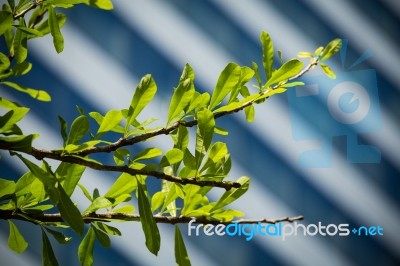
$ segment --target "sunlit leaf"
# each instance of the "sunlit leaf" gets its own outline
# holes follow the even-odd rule
[[[23,252],[28,246],[28,243],[27,243],[17,227],[11,220],[8,220],[10,233],[9,234],[8,243],[8,247],[12,250],[19,254]]]
[[[262,45],[263,54],[262,59],[263,57],[263,65],[265,70],[266,78],[270,79],[272,75],[272,71],[274,56],[274,52],[273,43],[268,33],[267,33],[263,31],[260,37],[260,38]]]
[[[89,266],[93,265],[94,260],[93,257],[93,253],[94,245],[96,237],[93,227],[94,226],[90,226],[88,231],[79,246],[78,251],[78,257],[80,262],[82,266]]]
[[[153,212],[155,211],[163,205],[165,199],[165,195],[162,191],[158,191],[152,196],[151,203],[151,209]]]
[[[248,190],[250,182],[250,179],[246,176],[241,176],[236,182],[240,183],[242,185],[238,188],[233,188],[230,190],[225,192],[217,202],[214,206],[211,211],[220,209],[236,200],[240,197]]]
[[[117,110],[111,110],[107,112],[107,113],[104,117],[97,132],[97,136],[98,136],[113,129],[114,127],[118,126],[121,121],[123,117],[121,111]]]
[[[180,149],[174,148],[173,148],[166,153],[161,160],[160,165],[162,167],[170,166],[179,162],[183,160],[184,154]]]
[[[3,84],[16,90],[22,92],[26,93],[32,97],[38,100],[47,102],[51,100],[51,98],[49,94],[45,91],[42,90],[38,90],[26,87],[16,83],[8,81],[2,81],[4,82],[0,82],[0,84]]]
[[[18,122],[28,113],[29,109],[30,108],[21,107],[20,107],[12,109],[5,114],[1,116],[0,117],[0,133],[2,133],[8,131]]]
[[[16,185],[14,181],[12,181],[0,178],[0,198],[1,198],[6,195],[10,195],[14,193],[16,188]]]
[[[141,184],[139,182],[138,187],[138,194],[139,212],[141,219],[142,228],[144,232],[146,241],[145,242],[147,247],[149,251],[155,255],[157,255],[160,248],[160,236],[158,228],[153,216],[148,199]]]
[[[241,67],[234,63],[229,63],[221,73],[219,77],[215,88],[214,88],[212,96],[211,97],[209,110],[214,108],[221,103],[228,93],[230,93],[238,84],[240,79],[241,73]]]
[[[133,125],[136,118],[145,107],[153,98],[157,90],[156,84],[151,75],[147,74],[141,80],[139,84],[136,89],[128,111],[126,129],[127,133],[129,126]]]
[[[137,180],[132,176],[126,173],[122,173],[110,188],[106,194],[105,193],[104,197],[111,198],[116,198],[121,195],[124,194],[128,194],[130,193],[137,188]]]
[[[320,65],[323,71],[329,78],[334,79],[336,78],[336,74],[334,72],[328,65],[321,63],[320,64]]]
[[[338,52],[341,48],[342,44],[342,40],[338,38],[330,42],[323,50],[320,56],[320,60],[326,60],[328,59]]]
[[[11,13],[7,11],[0,11],[0,36],[4,34],[8,28],[9,29],[12,26],[14,21],[12,13]]]
[[[148,148],[144,150],[143,150],[135,155],[132,159],[132,161],[136,161],[141,160],[151,159],[159,156],[162,155],[162,151],[160,149],[156,148]]]
[[[89,130],[89,122],[86,116],[85,115],[81,115],[75,119],[72,124],[71,127],[68,137],[67,141],[67,145],[70,144],[78,144]]]
[[[113,9],[113,5],[111,0],[89,0],[89,4],[94,7],[99,8],[105,10],[111,10]]]
[[[13,43],[14,51],[14,55],[17,63],[19,63],[24,62],[27,57],[28,52],[27,47],[27,34],[22,31],[18,29],[17,28],[15,35]],[[24,27],[25,23],[23,18],[20,18],[18,26]]]
[[[203,109],[197,113],[198,125],[196,135],[196,148],[195,152],[196,164],[196,168],[198,169],[205,154],[208,150],[212,140],[214,131],[215,123],[214,117],[211,111],[207,109]]]
[[[175,90],[171,100],[168,115],[168,120],[167,124],[177,121],[182,118],[181,112],[182,114],[182,112],[190,102],[191,101],[195,91],[194,88],[193,84],[191,79],[187,79],[181,82],[180,82],[178,86]]]
[[[63,51],[64,47],[64,39],[62,34],[60,30],[59,22],[57,18],[56,13],[52,5],[51,7],[51,4],[48,8],[48,12],[49,16],[48,21],[50,29],[50,32],[53,37],[53,43],[57,53],[61,53]]]
[[[283,64],[280,68],[273,72],[271,78],[268,80],[266,84],[267,86],[287,80],[300,72],[303,66],[302,62],[296,59],[293,59]]]
[[[86,214],[92,213],[100,209],[111,207],[113,204],[110,200],[104,197],[96,197],[91,204],[83,213],[83,215],[88,215]]]

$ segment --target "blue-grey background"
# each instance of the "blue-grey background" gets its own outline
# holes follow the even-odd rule
[[[290,0],[278,1],[254,0],[240,1],[218,0],[190,1],[127,1],[115,0],[115,11],[107,12],[82,6],[66,11],[69,20],[62,30],[65,37],[65,51],[57,56],[50,38],[30,41],[30,60],[34,66],[33,72],[19,81],[34,88],[46,88],[53,98],[51,103],[36,102],[23,95],[2,87],[0,93],[32,107],[29,117],[23,122],[25,132],[41,132],[41,137],[35,144],[40,147],[55,148],[61,145],[57,115],[62,115],[70,124],[78,112],[73,108],[79,104],[86,112],[128,108],[134,89],[143,74],[152,73],[158,85],[158,93],[155,100],[140,117],[158,117],[165,121],[172,89],[177,83],[184,64],[189,63],[195,69],[197,90],[212,91],[220,72],[229,61],[249,66],[253,60],[261,65],[260,33],[263,29],[271,34],[276,50],[282,50],[286,60],[295,56],[298,51],[311,51],[337,37],[349,40],[344,58],[337,56],[328,62],[341,78],[335,81],[320,77],[322,72],[315,71],[303,80],[312,84],[316,79],[320,90],[330,90],[338,82],[351,81],[361,84],[370,92],[374,119],[366,121],[368,130],[358,124],[344,125],[326,115],[327,101],[322,97],[311,97],[305,105],[295,99],[288,105],[288,94],[275,96],[256,108],[255,123],[247,124],[242,113],[218,120],[220,126],[231,132],[225,139],[233,159],[232,179],[245,174],[252,177],[251,189],[233,206],[246,212],[246,218],[276,218],[301,214],[305,216],[304,224],[350,224],[350,228],[361,226],[380,226],[384,228],[384,236],[312,237],[291,237],[284,241],[278,238],[259,236],[248,242],[244,238],[218,237],[185,237],[193,265],[399,265],[400,261],[400,185],[399,178],[400,166],[399,123],[400,77],[398,67],[400,61],[399,42],[400,5],[397,0],[366,1],[352,0],[348,1]],[[140,223],[120,224],[124,237],[114,238],[111,250],[95,246],[95,265],[173,265],[173,226],[161,225],[162,245],[158,258],[146,251]],[[40,265],[40,230],[33,226],[22,226],[21,231],[31,243],[24,255],[18,256],[7,249],[8,227],[6,221],[0,221],[0,265]],[[104,193],[116,175],[88,170],[82,182],[92,188],[97,187]],[[348,142],[374,146],[376,152],[371,155],[360,154],[365,160],[356,164],[348,162]],[[54,246],[61,265],[77,265],[77,239],[71,246]],[[1,177],[17,177],[26,170],[17,162],[3,153],[0,163]],[[315,163],[308,167],[301,160],[303,153],[315,149],[323,150],[320,156],[329,161],[324,165]],[[170,143],[165,139],[148,141],[143,145],[157,145],[167,149]],[[78,190],[73,197],[84,207],[88,204]],[[373,55],[351,68],[365,52]],[[186,235],[186,225],[181,225],[182,233]],[[376,84],[364,81],[376,78]],[[221,192],[217,189],[214,198]]]

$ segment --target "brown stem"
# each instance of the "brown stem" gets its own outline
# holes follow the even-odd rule
[[[228,221],[209,220],[205,217],[193,217],[183,216],[179,217],[163,216],[154,216],[155,221],[158,223],[174,224],[183,223],[188,223],[193,220],[197,224],[211,224],[215,225],[220,224],[225,224],[225,225],[237,223],[242,224],[256,224],[260,223],[265,224],[275,224],[279,222],[291,222],[303,220],[305,218],[301,216],[288,217],[284,217],[276,219],[243,219]],[[44,214],[36,215],[32,214],[28,215],[27,214],[21,215],[12,211],[0,211],[0,219],[8,220],[11,219],[26,221],[35,223],[35,221],[43,223],[48,223],[65,222],[59,213],[51,214]],[[140,215],[136,214],[125,214],[108,212],[100,214],[93,213],[83,216],[84,223],[90,223],[96,221],[103,221],[107,222],[118,221],[140,221]]]

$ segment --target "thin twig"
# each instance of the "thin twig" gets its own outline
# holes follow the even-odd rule
[[[256,224],[260,223],[265,224],[275,224],[279,222],[291,222],[303,220],[305,217],[301,216],[288,217],[284,217],[276,219],[243,219],[228,221],[209,220],[205,217],[193,217],[183,216],[179,217],[163,216],[154,216],[155,221],[158,223],[174,224],[183,223],[188,223],[193,220],[197,224],[211,224],[215,225],[219,224],[223,224],[227,225],[236,223],[241,224]],[[8,220],[11,219],[26,221],[35,223],[37,221],[44,223],[48,223],[65,222],[60,214],[61,213],[49,214],[42,214],[38,215],[32,214],[27,214],[21,215],[12,211],[0,211],[0,219]],[[85,223],[90,223],[96,221],[112,222],[113,221],[140,221],[140,215],[136,214],[126,214],[109,212],[100,214],[92,213],[82,217]]]
[[[157,129],[131,138],[121,138],[117,141],[111,144],[102,146],[92,147],[86,149],[82,151],[73,154],[84,157],[90,154],[96,153],[107,152],[112,152],[122,147],[127,146],[133,145],[140,142],[143,142],[153,137],[161,135],[167,135],[176,129],[181,125],[185,127],[192,127],[198,124],[198,120],[194,120],[190,121],[179,121],[168,127],[164,128]],[[228,111],[224,111],[214,114],[214,119],[217,119],[221,117],[241,111],[247,107],[253,104],[258,99],[253,99],[232,110]],[[310,70],[318,64],[318,60],[314,59],[301,71],[296,75],[288,79],[291,80],[296,79],[301,77]],[[272,88],[273,90],[279,87],[278,85]],[[264,94],[260,94],[261,97]],[[269,91],[263,92],[268,93]]]
[[[34,1],[26,8],[22,10],[18,13],[14,15],[14,20],[16,20],[22,17],[28,12],[31,10],[35,9],[38,6],[45,1],[43,0],[36,0]]]
[[[53,151],[43,150],[32,148],[32,150],[29,154],[40,160],[47,158],[69,163],[77,164],[89,167],[96,170],[105,171],[122,172],[127,173],[131,175],[141,175],[152,176],[161,179],[177,183],[184,185],[189,184],[197,185],[203,187],[207,186],[225,188],[223,189],[229,190],[232,188],[237,188],[241,186],[240,183],[228,181],[223,182],[221,181],[205,180],[201,180],[194,178],[182,178],[175,176],[166,174],[162,172],[152,170],[136,169],[131,168],[127,166],[104,165],[75,156],[64,156],[60,153],[57,153]]]

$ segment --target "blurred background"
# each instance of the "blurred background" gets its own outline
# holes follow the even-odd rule
[[[48,90],[52,96],[52,103],[35,102],[26,96],[2,87],[0,94],[32,107],[29,117],[23,121],[24,132],[40,132],[41,138],[34,142],[37,147],[54,148],[62,146],[57,115],[63,116],[70,124],[77,115],[76,104],[88,112],[127,108],[137,83],[144,74],[151,73],[157,82],[158,92],[152,104],[141,114],[141,118],[156,117],[164,124],[173,87],[177,85],[184,65],[189,62],[196,74],[195,86],[201,91],[212,91],[219,74],[228,62],[251,66],[252,60],[262,66],[259,36],[262,30],[269,32],[274,42],[275,51],[282,50],[284,59],[295,57],[299,51],[311,51],[335,38],[346,39],[342,52],[327,62],[337,74],[337,79],[331,80],[316,70],[303,79],[308,85],[304,88],[293,88],[288,93],[275,96],[256,108],[255,123],[246,123],[243,112],[218,120],[219,126],[231,132],[225,138],[233,160],[232,180],[246,174],[252,178],[249,192],[232,206],[246,212],[246,218],[278,218],[286,216],[305,215],[302,224],[349,224],[350,229],[362,226],[382,226],[384,236],[316,236],[279,238],[258,236],[249,241],[242,237],[187,237],[187,225],[181,227],[193,265],[400,265],[400,146],[397,140],[400,136],[399,118],[400,112],[399,35],[400,3],[395,0],[368,1],[354,0],[345,1],[293,0],[274,1],[260,0],[235,1],[223,0],[186,1],[126,1],[114,0],[114,11],[103,11],[81,6],[65,11],[69,20],[62,30],[65,40],[64,52],[57,56],[50,38],[30,41],[30,60],[34,67],[31,73],[19,81],[23,84]],[[121,224],[122,237],[112,239],[112,249],[95,246],[95,265],[174,265],[173,240],[173,226],[161,225],[162,245],[158,258],[146,251],[140,223]],[[7,248],[8,225],[0,220],[0,265],[41,265],[41,250],[40,231],[27,224],[20,229],[31,245],[20,257]],[[87,171],[82,182],[105,193],[116,174]],[[77,240],[68,246],[53,245],[61,265],[78,265]],[[19,177],[26,169],[2,152],[1,177]],[[170,144],[162,139],[143,143],[142,148],[157,145],[167,150]],[[86,207],[86,202],[80,191],[76,191],[73,199]],[[215,198],[222,192],[216,189]]]

